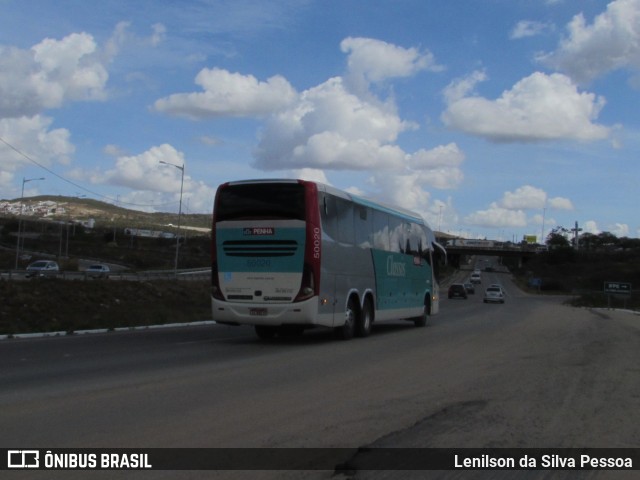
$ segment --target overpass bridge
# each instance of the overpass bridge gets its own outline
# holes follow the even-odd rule
[[[501,245],[488,247],[468,245],[462,245],[446,246],[447,258],[449,263],[456,267],[460,267],[462,257],[467,256],[489,256],[518,258],[518,266],[522,266],[526,261],[540,252],[542,247],[534,245],[524,245],[512,244],[510,245]]]

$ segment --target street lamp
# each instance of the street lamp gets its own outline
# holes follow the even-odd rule
[[[178,225],[176,245],[176,250],[174,266],[174,272],[177,277],[179,250],[180,239],[181,219],[181,211],[183,191],[184,175],[184,164],[181,166],[161,160],[159,163],[169,165],[175,167],[181,171],[181,178],[180,199],[179,204]]]
[[[21,219],[23,212],[24,185],[28,182],[35,181],[45,180],[45,177],[28,179],[23,177],[21,194],[20,203],[20,208],[18,228],[17,243],[16,250],[15,269],[18,269],[19,258],[21,235]]]
[[[543,207],[542,223],[541,238],[540,244],[544,245],[546,243],[545,240],[544,234],[545,228],[545,221],[546,211],[546,207]]]

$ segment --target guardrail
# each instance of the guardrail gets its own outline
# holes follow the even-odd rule
[[[173,270],[153,271],[122,271],[110,272],[106,275],[101,277],[93,273],[82,271],[62,271],[55,273],[48,273],[40,277],[35,277],[27,278],[27,270],[8,270],[0,271],[0,279],[11,281],[21,281],[30,280],[33,278],[41,278],[62,280],[91,281],[147,281],[175,279],[181,281],[205,280],[210,278],[211,274],[211,268],[194,269]]]

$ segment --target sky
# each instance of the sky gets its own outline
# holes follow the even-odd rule
[[[639,193],[640,171],[640,0],[179,0],[105,0],[99,3],[80,0],[0,0],[0,199],[46,194],[93,198],[136,210],[178,212],[182,174],[184,178],[182,212],[210,214],[217,185],[232,180],[263,178],[300,178],[318,181],[373,199],[420,212],[434,229],[470,238],[519,241],[526,235],[546,236],[553,228],[579,226],[586,232],[640,237]]]

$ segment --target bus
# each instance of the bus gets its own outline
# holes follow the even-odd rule
[[[369,336],[374,322],[406,318],[421,327],[426,326],[429,316],[438,313],[439,301],[435,270],[447,252],[437,243],[433,232],[419,215],[403,209],[384,205],[317,182],[283,179],[279,180],[251,180],[227,182],[218,187],[214,201],[212,235],[212,284],[211,295],[213,320],[221,324],[254,326],[257,335],[265,340],[279,334],[301,333],[305,329],[315,327],[332,327],[342,339]]]

